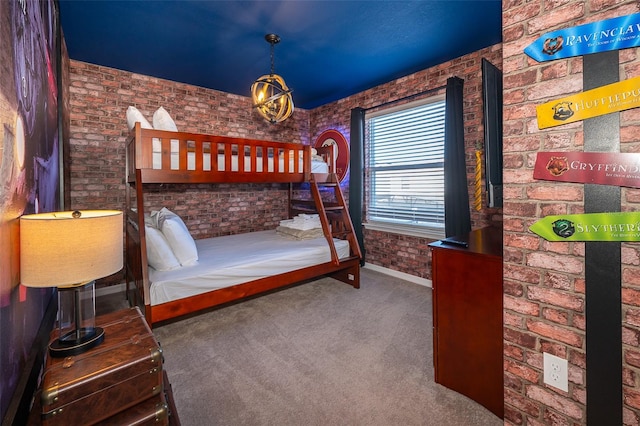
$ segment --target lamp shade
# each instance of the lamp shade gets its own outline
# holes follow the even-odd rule
[[[74,287],[117,272],[123,267],[123,221],[122,212],[114,210],[83,210],[25,215],[20,217],[20,269],[22,285],[30,287]]]

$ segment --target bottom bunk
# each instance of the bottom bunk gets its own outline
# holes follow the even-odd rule
[[[334,238],[334,245],[340,259],[340,263],[333,262],[329,244],[324,236],[301,239],[272,230],[204,239],[195,241],[199,258],[194,265],[163,271],[142,264],[141,250],[146,250],[147,238],[141,238],[136,225],[128,221],[127,226],[127,293],[132,303],[141,306],[150,325],[265,292],[322,276],[330,276],[359,289],[359,279],[360,258],[352,253],[348,241]]]

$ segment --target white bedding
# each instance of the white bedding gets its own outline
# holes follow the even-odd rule
[[[310,266],[331,261],[330,249],[324,237],[301,241],[286,238],[277,234],[275,230],[269,230],[200,240],[196,240],[199,257],[198,265],[180,268],[175,270],[161,272],[149,267],[151,305],[157,305],[162,303],[237,284]],[[335,246],[340,258],[346,257],[350,254],[348,241],[335,239]]]
[[[152,165],[153,169],[162,169],[162,155],[160,141],[154,138],[153,145]],[[178,140],[171,140],[171,170],[179,170],[179,163]],[[312,173],[328,173],[328,166],[326,162],[315,159],[311,160]],[[211,153],[203,153],[203,170],[208,171],[212,171],[211,158]],[[187,152],[187,170],[195,170],[195,152]],[[225,171],[225,161],[224,154],[218,154],[217,168],[216,171]],[[244,158],[244,172],[253,172],[249,155]],[[233,154],[232,159],[231,171],[238,171],[238,156]],[[256,160],[255,171],[262,172],[263,166],[261,157]],[[274,172],[274,162],[271,156],[268,160],[268,172]],[[284,158],[280,155],[279,162],[279,171],[284,173]],[[289,159],[289,171],[294,173],[294,158]],[[299,170],[303,171],[303,161],[301,157],[299,160]]]

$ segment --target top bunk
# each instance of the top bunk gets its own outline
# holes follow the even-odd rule
[[[312,148],[307,145],[221,136],[149,129],[143,129],[138,121],[126,141],[126,159],[127,183],[296,183],[314,180],[320,182],[327,181],[335,170],[335,159],[332,147]]]

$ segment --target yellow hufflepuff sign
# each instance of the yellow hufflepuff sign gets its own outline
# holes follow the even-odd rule
[[[541,129],[562,125],[614,112],[640,107],[640,76],[623,81],[603,86],[574,95],[545,103],[536,107],[538,126]]]

